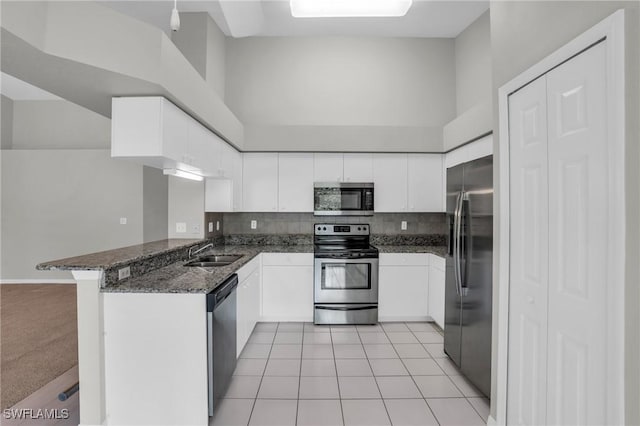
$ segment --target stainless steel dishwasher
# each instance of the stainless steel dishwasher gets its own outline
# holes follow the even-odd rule
[[[209,416],[213,416],[219,400],[223,398],[227,390],[236,366],[236,309],[237,301],[236,290],[238,282],[237,273],[233,275],[211,292],[207,294],[207,339]]]

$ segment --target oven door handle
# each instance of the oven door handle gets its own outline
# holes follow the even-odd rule
[[[315,260],[320,263],[370,263],[376,265],[379,261],[378,257],[367,258],[361,257],[363,258],[335,258],[315,257]]]
[[[316,304],[315,309],[321,310],[342,311],[349,311],[364,310],[377,309],[377,305],[357,306],[323,306],[317,305]]]

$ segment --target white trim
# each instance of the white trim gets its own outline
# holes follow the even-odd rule
[[[497,424],[497,422],[494,417],[490,416],[488,416],[487,422],[487,426],[496,426]]]
[[[76,280],[72,279],[2,279],[0,281],[0,285],[5,284],[76,284]]]
[[[103,270],[73,270],[72,273],[74,277],[77,281],[86,280],[100,280],[103,278],[104,272]]]
[[[488,424],[506,425],[506,406],[507,396],[509,292],[509,141],[508,100],[509,94],[522,87],[603,38],[607,37],[607,69],[608,135],[610,142],[610,191],[611,197],[610,210],[609,249],[607,266],[611,279],[609,288],[607,328],[609,355],[607,378],[608,393],[607,410],[611,424],[624,424],[624,282],[625,237],[624,233],[625,219],[624,166],[625,131],[624,62],[624,10],[620,9],[499,88],[498,95],[500,140],[498,148],[500,161],[499,168],[499,179],[500,245],[498,279],[499,284],[498,331],[496,418],[490,418]]]

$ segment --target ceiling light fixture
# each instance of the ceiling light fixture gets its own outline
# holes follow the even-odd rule
[[[179,169],[171,168],[167,168],[163,169],[163,175],[169,175],[188,179],[196,181],[203,181],[203,177],[197,174]]]
[[[290,0],[290,5],[292,16],[298,18],[329,17],[399,17],[404,16],[412,5],[412,0]]]
[[[180,28],[180,19],[179,14],[177,8],[177,0],[174,0],[174,7],[171,14],[170,23],[171,30],[175,32],[179,30]]]

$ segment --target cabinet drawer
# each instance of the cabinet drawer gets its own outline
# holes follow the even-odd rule
[[[381,266],[429,266],[429,255],[426,253],[381,253],[379,258],[379,262]]]
[[[262,260],[264,266],[313,266],[313,253],[264,253]]]
[[[446,262],[445,258],[437,255],[431,254],[430,257],[429,262],[430,266],[436,269],[438,269],[442,271],[445,271],[446,266]]]

